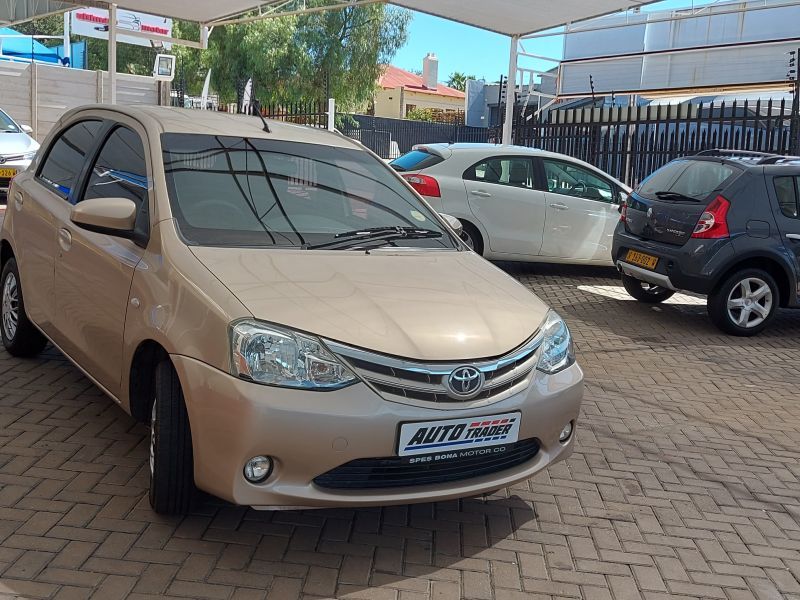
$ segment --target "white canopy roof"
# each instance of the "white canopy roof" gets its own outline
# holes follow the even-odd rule
[[[647,4],[654,0],[395,0],[393,4],[510,36],[527,34],[557,26]],[[228,19],[259,8],[265,11],[274,10],[276,16],[286,11],[294,11],[300,3],[287,3],[283,0],[116,0],[117,8],[143,12],[206,24]],[[96,0],[69,0],[65,1],[45,0],[0,0],[0,25],[10,25],[44,15],[84,5],[103,6],[107,3]],[[331,7],[349,4],[373,3],[381,0],[352,0],[348,2],[332,0]]]

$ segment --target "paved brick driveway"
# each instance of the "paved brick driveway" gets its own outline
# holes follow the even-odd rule
[[[571,459],[525,483],[485,499],[382,509],[260,513],[205,499],[188,519],[160,519],[149,510],[146,497],[146,428],[135,424],[54,351],[35,361],[18,361],[0,352],[0,597],[73,598],[157,598],[282,599],[328,597],[416,600],[546,598],[632,599],[689,598],[800,598],[800,394],[800,313],[781,313],[771,331],[754,340],[730,339],[712,329],[698,300],[685,296],[659,308],[646,307],[625,299],[611,271],[580,268],[507,266],[510,271],[560,310],[573,328],[588,384],[577,450]]]

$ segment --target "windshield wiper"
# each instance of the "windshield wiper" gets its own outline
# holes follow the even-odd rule
[[[689,201],[695,203],[702,202],[699,199],[676,192],[670,191],[659,191],[654,194],[658,199],[663,200]]]
[[[430,239],[441,238],[443,234],[436,231],[411,227],[396,227],[379,227],[350,231],[337,234],[333,241],[314,245],[304,245],[305,249],[313,250],[320,249],[331,249],[356,247],[365,242],[384,242],[402,239]]]

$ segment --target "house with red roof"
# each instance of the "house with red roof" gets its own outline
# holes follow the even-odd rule
[[[394,118],[405,118],[412,109],[432,109],[446,113],[463,113],[465,109],[465,93],[438,82],[438,60],[435,54],[429,54],[424,58],[422,76],[391,65],[386,66],[384,73],[378,82],[379,88],[375,95],[374,104],[374,116]]]

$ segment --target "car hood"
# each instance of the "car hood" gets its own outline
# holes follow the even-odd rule
[[[449,251],[379,250],[370,252],[234,249],[192,247],[193,253],[241,302],[258,319],[304,331],[332,340],[386,354],[420,360],[468,360],[500,356],[518,347],[537,331],[545,319],[548,307],[521,284],[474,253]]]
[[[0,155],[9,155],[22,154],[26,152],[38,150],[39,144],[25,133],[0,133]]]

